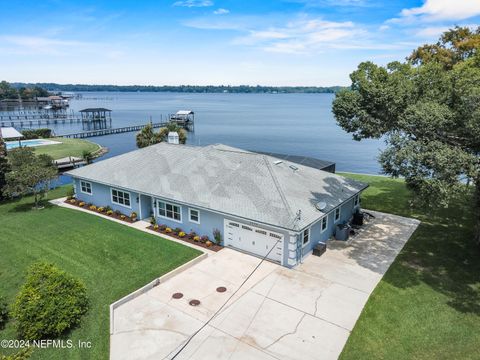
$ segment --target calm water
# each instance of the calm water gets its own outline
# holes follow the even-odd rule
[[[143,93],[89,92],[83,94],[83,99],[71,101],[70,108],[76,111],[88,107],[104,107],[112,109],[112,126],[117,127],[147,123],[151,117],[153,122],[157,122],[167,115],[181,109],[190,109],[195,111],[195,134],[189,133],[188,143],[200,145],[221,143],[246,149],[311,156],[336,162],[338,171],[345,171],[369,173],[378,173],[380,169],[376,159],[379,151],[383,146],[382,141],[372,140],[356,142],[336,124],[331,112],[332,94],[190,94],[168,93]],[[135,149],[135,132],[91,138],[91,140],[109,148],[110,152],[102,159],[124,153]],[[81,131],[81,125],[58,125],[54,130],[58,134]]]

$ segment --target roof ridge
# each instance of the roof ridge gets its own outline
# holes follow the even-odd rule
[[[275,174],[274,173],[270,163],[269,162],[266,155],[261,155],[267,166],[267,168],[271,176],[276,188],[280,195],[281,199],[285,206],[287,210],[287,211],[291,217],[295,217],[290,207],[285,195]]]

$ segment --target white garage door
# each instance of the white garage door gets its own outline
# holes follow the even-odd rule
[[[279,233],[273,232],[266,229],[255,227],[243,223],[226,220],[224,222],[225,245],[233,247],[253,254],[258,256],[263,257],[269,253],[268,259],[281,263],[283,251],[283,235]]]

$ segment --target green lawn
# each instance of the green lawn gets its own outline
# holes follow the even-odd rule
[[[52,262],[69,273],[81,279],[86,283],[91,304],[88,314],[84,317],[80,326],[67,336],[76,342],[80,340],[92,342],[94,348],[79,351],[54,349],[34,351],[32,359],[108,359],[109,351],[109,304],[167,272],[199,255],[198,251],[93,215],[55,206],[48,206],[42,210],[32,210],[32,198],[0,205],[0,294],[4,294],[11,303],[23,282],[26,269],[31,263],[40,260]],[[3,331],[0,331],[0,339],[15,339],[15,333],[12,319]],[[66,187],[50,192],[49,198],[57,198],[64,195]]]
[[[480,252],[472,240],[474,227],[472,205],[470,201],[460,200],[448,209],[433,211],[411,208],[408,203],[412,196],[406,188],[402,180],[394,180],[387,178],[361,175],[345,174],[350,177],[369,183],[370,187],[366,190],[362,199],[362,207],[419,219],[422,223],[399,255],[373,293],[366,305],[342,353],[341,359],[480,359]]]
[[[100,149],[99,145],[89,141],[81,139],[57,138],[51,138],[47,140],[50,140],[62,142],[62,144],[47,145],[43,146],[39,146],[34,148],[37,155],[42,154],[47,154],[51,156],[55,159],[59,159],[61,158],[70,156],[81,157],[84,151],[92,152],[96,151]]]

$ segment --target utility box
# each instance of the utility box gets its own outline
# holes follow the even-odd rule
[[[348,240],[349,236],[350,229],[348,225],[346,224],[338,224],[336,227],[335,235],[335,239],[337,240],[341,240],[345,241]]]

